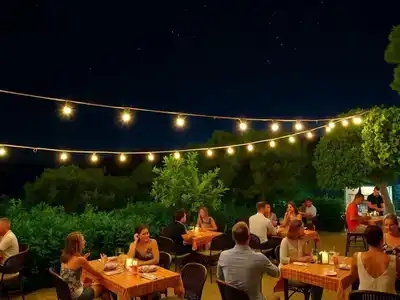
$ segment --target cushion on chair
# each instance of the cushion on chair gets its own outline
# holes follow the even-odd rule
[[[15,273],[13,274],[4,274],[4,276],[3,280],[5,281],[14,279],[18,277],[19,275],[19,273]],[[0,275],[0,279],[2,275],[2,274],[1,272]]]

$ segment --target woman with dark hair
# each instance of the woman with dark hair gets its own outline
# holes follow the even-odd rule
[[[197,226],[201,229],[211,231],[217,231],[217,226],[214,220],[210,215],[209,217],[208,211],[206,207],[201,207],[199,210],[197,222],[196,226]]]
[[[396,277],[400,275],[400,263],[399,259],[392,255],[389,255],[383,252],[383,232],[381,228],[375,225],[373,226],[368,226],[364,233],[368,246],[368,251],[355,253],[352,260],[351,273],[354,279],[354,281],[359,280],[359,290],[373,291],[396,294],[395,281],[396,283]]]
[[[159,252],[158,245],[156,240],[150,238],[149,230],[147,226],[142,224],[136,227],[134,235],[134,242],[130,243],[129,251],[127,255],[130,258],[134,258],[138,260],[138,265],[157,265],[159,262]]]
[[[61,259],[61,268],[60,277],[68,284],[72,299],[75,300],[91,300],[101,296],[104,299],[109,299],[109,295],[101,285],[94,284],[89,279],[82,283],[81,280],[82,269],[85,269],[100,281],[102,280],[102,274],[91,267],[87,260],[90,254],[88,253],[82,256],[82,251],[85,247],[85,240],[82,234],[78,232],[73,232],[68,235],[65,241],[65,246],[62,252]]]
[[[302,217],[293,201],[289,201],[287,204],[286,211],[283,222],[282,222],[281,226],[283,227],[287,227],[290,223],[291,221],[296,220],[302,220]]]

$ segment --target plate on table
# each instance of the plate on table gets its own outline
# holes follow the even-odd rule
[[[337,274],[337,272],[330,270],[331,271],[326,271],[324,274],[327,276],[336,276]]]
[[[351,268],[351,266],[346,264],[339,264],[338,268],[342,270],[350,270]]]
[[[143,265],[145,266],[140,266],[139,268],[139,272],[142,273],[148,273],[155,272],[157,270],[157,266],[155,265]]]

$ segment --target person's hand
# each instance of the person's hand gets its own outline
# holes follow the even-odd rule
[[[307,263],[311,263],[314,262],[314,258],[311,256],[307,256],[306,255],[305,260]]]
[[[364,216],[364,220],[370,220],[371,218],[371,216]]]
[[[134,234],[134,242],[137,243],[139,239],[139,234],[135,233],[137,234]]]
[[[90,253],[86,253],[84,256],[85,259],[88,259],[90,255]]]

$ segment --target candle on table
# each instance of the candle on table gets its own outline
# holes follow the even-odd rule
[[[328,252],[324,251],[323,250],[321,254],[322,256],[322,264],[328,264],[329,262],[329,256]]]

